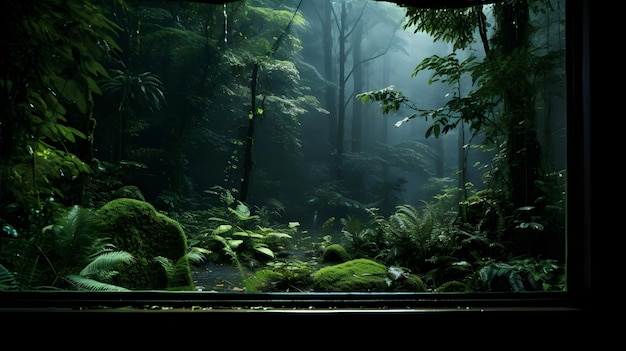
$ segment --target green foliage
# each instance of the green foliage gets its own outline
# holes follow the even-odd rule
[[[151,111],[159,110],[165,102],[164,87],[160,79],[153,72],[145,72],[135,75],[130,72],[125,72],[118,69],[114,69],[109,72],[108,78],[100,84],[103,94],[108,94],[115,95],[119,102],[117,110],[121,113],[133,108],[133,104],[144,107]]]
[[[134,261],[134,257],[127,252],[121,251],[106,251],[94,256],[93,260],[85,267],[80,272],[80,276],[90,278],[94,277],[102,281],[110,281],[111,277],[119,273],[110,269],[120,262],[127,263],[131,263]]]
[[[77,274],[71,274],[65,277],[74,289],[80,290],[97,291],[128,291],[130,290],[107,282],[111,282],[113,277],[119,274],[118,267],[125,264],[132,264],[135,258],[127,252],[121,251],[105,251],[93,256],[93,260]]]
[[[1,254],[2,262],[5,262],[3,277],[7,288],[14,288],[18,286],[22,289],[61,289],[117,290],[122,288],[108,284],[117,273],[116,268],[123,264],[131,263],[134,259],[128,252],[120,251],[102,239],[103,228],[101,220],[91,210],[74,205],[61,217],[57,219],[55,224],[48,225],[32,233],[24,232],[21,236],[10,241],[4,240]]]
[[[185,282],[189,273],[189,265],[192,261],[195,265],[204,262],[206,255],[211,253],[210,251],[202,248],[193,247],[189,249],[185,256],[181,257],[175,263],[172,259],[162,256],[157,256],[152,259],[156,262],[163,268],[167,277],[167,290],[188,290],[190,287],[183,286],[179,286],[180,282]]]
[[[431,34],[435,40],[442,40],[449,43],[452,42],[454,50],[464,49],[474,42],[474,28],[481,26],[485,16],[482,12],[483,5],[461,9],[449,10],[448,11],[436,9],[424,9],[416,7],[407,7],[407,23],[404,25],[405,29],[413,29],[415,33],[422,31]]]
[[[149,203],[139,200],[127,198],[119,198],[111,201],[98,209],[97,214],[104,222],[106,226],[106,232],[110,237],[111,242],[119,248],[132,254],[136,259],[133,265],[126,267],[119,276],[115,276],[115,283],[133,289],[153,289],[178,288],[186,290],[192,288],[192,279],[187,255],[188,247],[185,233],[179,223],[164,214],[159,212]],[[162,261],[153,259],[160,256],[173,261],[176,274],[171,275],[169,271],[163,270]]]
[[[383,248],[379,246],[382,240],[377,240],[377,237],[380,232],[378,224],[380,219],[376,214],[376,209],[369,209],[368,211],[370,214],[372,221],[364,224],[359,218],[353,217],[341,218],[340,221],[342,225],[341,232],[348,243],[347,249],[348,255],[354,258],[373,257]]]
[[[356,95],[356,98],[360,100],[362,103],[371,102],[379,102],[381,105],[381,110],[383,114],[387,114],[397,112],[402,107],[408,107],[414,110],[414,105],[410,101],[401,91],[394,90],[394,86],[390,86],[376,91],[363,92]],[[409,118],[417,117],[415,115]]]
[[[126,291],[130,291],[128,289],[114,285],[105,283],[87,278],[77,275],[70,275],[66,277],[68,282],[78,290],[85,291],[94,291],[109,292]]]
[[[563,290],[564,286],[564,269],[563,265],[551,259],[542,260],[529,258],[530,259],[516,259],[505,263],[501,262],[487,261],[478,272],[479,279],[479,288],[483,291],[512,291],[516,292],[525,291],[538,291]]]
[[[1,264],[0,265],[0,291],[9,290],[15,290],[17,289],[19,285],[12,272],[10,271],[5,267]]]
[[[483,124],[493,125],[493,121],[489,120],[490,113],[495,105],[492,101],[479,99],[470,93],[468,97],[461,97],[459,92],[454,93],[453,98],[442,107],[433,109],[421,109],[407,98],[401,91],[397,91],[391,86],[380,90],[361,93],[356,96],[363,102],[378,102],[381,106],[382,113],[386,114],[398,112],[403,107],[416,112],[395,123],[395,127],[399,127],[404,123],[418,117],[424,118],[425,121],[432,120],[432,124],[427,130],[425,134],[427,138],[431,136],[438,137],[442,134],[446,134],[452,130],[456,129],[461,122],[467,123],[474,134],[480,133],[483,129]],[[472,56],[461,62],[457,58],[456,51],[444,57],[436,55],[425,58],[421,63],[417,65],[412,74],[413,78],[422,71],[434,71],[427,83],[432,84],[436,82],[445,83],[454,86],[458,86],[462,78],[469,73],[477,74],[480,66],[475,63],[476,57]]]
[[[5,99],[2,104],[6,108],[3,112],[2,140],[0,159],[3,169],[3,184],[9,184],[8,189],[3,189],[21,206],[27,209],[37,207],[42,199],[53,194],[60,198],[70,191],[58,185],[60,181],[67,184],[71,178],[75,178],[89,172],[89,167],[69,150],[76,149],[77,142],[88,137],[88,131],[73,125],[68,116],[68,111],[76,112],[82,120],[89,119],[92,105],[92,93],[101,93],[96,81],[108,74],[100,62],[107,49],[119,49],[112,36],[120,29],[105,16],[104,10],[98,2],[70,1],[17,1],[10,0],[2,3],[2,12],[6,14],[6,38],[4,50],[8,53],[0,83]]]
[[[369,258],[391,266],[402,267],[409,272],[417,273],[436,291],[537,291],[560,290],[564,288],[564,264],[554,259],[541,259],[534,257],[532,251],[525,252],[525,257],[510,259],[508,253],[520,243],[503,241],[502,206],[489,192],[479,192],[469,198],[471,218],[464,221],[455,222],[456,213],[449,211],[443,211],[442,205],[447,207],[446,202],[424,203],[424,207],[420,210],[410,205],[400,205],[394,214],[386,218],[376,215],[375,210],[371,211],[372,219],[363,225],[362,221],[342,219],[350,253],[356,257]]]
[[[251,215],[249,208],[239,201],[235,209],[227,207],[217,210],[221,213],[216,216],[207,218],[211,226],[202,230],[194,239],[196,246],[203,247],[212,252],[211,256],[216,262],[224,261],[227,257],[243,274],[245,271],[244,266],[253,267],[263,262],[267,262],[276,258],[276,254],[291,247],[292,233],[296,233],[297,227],[289,227],[278,229],[259,225],[261,218],[257,215]]]

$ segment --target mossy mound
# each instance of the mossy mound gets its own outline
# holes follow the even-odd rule
[[[314,274],[314,286],[315,290],[324,291],[383,291],[387,290],[387,283],[384,281],[387,273],[387,268],[383,265],[371,260],[365,259],[356,259],[347,262],[322,268]]]
[[[181,290],[194,290],[187,253],[188,248],[185,234],[178,222],[156,211],[152,205],[146,202],[129,198],[120,198],[111,201],[103,206],[96,212],[104,221],[107,233],[117,250],[127,251],[134,256],[136,260],[131,266],[121,269],[119,275],[115,277],[115,284],[134,290],[149,290],[158,289]],[[171,269],[166,270],[163,265],[163,258],[171,262]]]
[[[314,274],[314,289],[318,291],[426,291],[426,287],[422,281],[418,276],[407,274],[395,276],[389,273],[389,269],[385,266],[369,259],[355,259],[343,263],[322,268]]]
[[[323,263],[342,263],[351,260],[350,256],[347,252],[344,247],[339,244],[332,244],[327,246],[324,251],[321,257]]]
[[[127,185],[129,186],[124,186],[120,188],[113,192],[112,197],[113,199],[122,198],[130,198],[138,200],[145,201],[145,198],[143,194],[140,189],[136,186],[132,185]]]

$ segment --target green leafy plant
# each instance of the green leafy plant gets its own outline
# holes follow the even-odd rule
[[[7,13],[7,41],[4,50],[11,54],[0,77],[0,89],[7,100],[3,101],[3,126],[0,130],[0,163],[2,167],[2,192],[10,195],[2,199],[9,199],[25,209],[36,208],[52,193],[57,199],[76,194],[77,189],[67,186],[71,179],[80,179],[90,172],[89,166],[78,156],[79,152],[89,151],[90,145],[86,142],[91,136],[93,123],[91,112],[93,105],[92,95],[101,93],[96,81],[108,74],[100,62],[107,48],[114,50],[119,48],[112,38],[119,28],[107,18],[101,4],[94,2],[53,0],[34,3],[25,6],[17,1],[11,0],[3,3],[3,12]],[[68,117],[72,114],[80,117],[78,123]]]
[[[64,279],[70,284],[72,288],[79,290],[98,291],[130,291],[128,289],[108,283],[113,277],[120,273],[115,268],[122,264],[132,264],[135,259],[132,255],[124,251],[105,251],[94,256],[92,261],[77,274],[69,274]]]
[[[187,257],[182,257],[175,262],[167,257],[159,256],[153,258],[154,261],[160,264],[163,269],[165,270],[168,281],[167,286],[172,289],[176,288],[173,283],[178,275],[187,273],[188,262],[197,265],[205,262],[207,255],[211,254],[211,251],[200,247],[190,247],[185,256]]]
[[[44,227],[31,233],[26,232],[17,238],[5,242],[2,254],[5,264],[2,276],[6,288],[18,286],[25,289],[57,289],[57,288],[86,290],[122,290],[124,289],[107,283],[118,273],[116,269],[121,264],[133,263],[134,258],[126,252],[117,250],[103,238],[101,219],[92,211],[78,206],[73,206],[53,224]],[[9,272],[14,281],[10,279]]]
[[[165,102],[164,87],[162,82],[156,75],[151,72],[144,72],[136,75],[128,71],[123,71],[118,69],[114,69],[110,71],[109,78],[101,82],[102,94],[114,96],[118,104],[114,126],[115,129],[114,134],[116,138],[114,154],[114,161],[119,162],[124,158],[123,141],[123,135],[129,130],[134,130],[137,128],[129,128],[131,122],[137,122],[132,118],[142,109],[146,109],[153,112],[159,110]]]
[[[486,261],[482,267],[478,272],[478,285],[480,290],[485,291],[511,291],[515,292],[528,291],[539,291],[562,290],[564,286],[564,266],[553,259],[539,260],[541,259],[526,258],[528,259],[515,259],[508,262],[504,262]]]
[[[236,208],[225,207],[214,210],[214,216],[206,218],[210,227],[202,230],[193,238],[194,246],[205,248],[211,253],[207,253],[207,259],[211,259],[217,262],[224,261],[229,261],[245,276],[246,270],[260,267],[264,263],[276,259],[278,253],[292,246],[292,234],[298,229],[289,226],[279,229],[259,225],[261,220],[258,215],[252,215],[246,204],[232,201],[237,204]],[[229,201],[230,197],[224,198]]]

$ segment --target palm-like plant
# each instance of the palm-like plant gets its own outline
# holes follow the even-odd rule
[[[117,103],[116,119],[114,125],[116,138],[114,156],[117,162],[121,161],[123,156],[123,134],[127,129],[127,125],[133,116],[142,109],[146,109],[152,112],[159,111],[165,102],[164,87],[159,77],[151,72],[145,72],[135,75],[128,71],[114,69],[109,72],[109,78],[101,82],[101,89],[104,94],[109,95],[115,98]]]
[[[160,109],[165,100],[164,87],[160,79],[154,74],[150,72],[145,72],[135,75],[130,72],[114,69],[109,72],[110,78],[101,83],[101,88],[102,92],[117,96],[119,100],[118,109],[118,113],[132,108],[139,107],[144,107],[153,112]]]

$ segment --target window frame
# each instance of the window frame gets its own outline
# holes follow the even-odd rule
[[[234,293],[141,291],[108,293],[67,291],[51,292],[28,292],[0,291],[0,319],[6,314],[24,312],[39,312],[40,316],[46,315],[50,312],[62,312],[66,314],[81,313],[101,316],[103,312],[130,311],[138,315],[149,313],[153,317],[155,311],[194,312],[209,312],[222,316],[231,312],[252,311],[262,314],[336,315],[340,312],[351,315],[370,312],[369,316],[394,315],[429,316],[468,316],[475,317],[488,315],[498,317],[505,313],[519,315],[528,313],[564,316],[568,319],[591,309],[591,244],[590,117],[590,71],[589,0],[567,1],[566,15],[567,95],[567,171],[568,175],[567,190],[567,291],[543,293],[412,293],[408,292],[390,293],[319,292],[307,293]],[[392,0],[397,4],[413,5],[420,1]],[[207,1],[220,3],[229,1]]]

